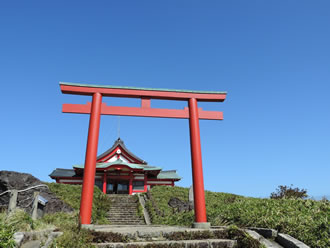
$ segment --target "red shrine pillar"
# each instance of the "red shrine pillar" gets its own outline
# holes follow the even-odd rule
[[[206,212],[204,191],[203,174],[202,164],[201,149],[200,137],[199,118],[197,102],[196,98],[190,98],[188,104],[189,102],[189,115],[190,137],[191,154],[192,166],[192,176],[193,182],[194,200],[195,216],[195,220],[194,227],[199,228],[209,228],[210,224],[207,223]]]
[[[107,176],[106,171],[104,171],[103,180],[103,188],[102,189],[104,190],[102,190],[105,195],[106,193],[107,180]]]
[[[82,190],[80,209],[80,216],[81,224],[90,224],[91,222],[93,195],[95,180],[96,163],[98,142],[99,134],[100,120],[102,99],[102,95],[98,92],[93,94],[91,110],[89,126],[87,145],[86,152],[84,174]]]
[[[133,174],[134,173],[130,172],[129,177],[129,195],[132,195],[133,191]]]

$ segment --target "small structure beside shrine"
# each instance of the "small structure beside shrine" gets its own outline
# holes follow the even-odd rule
[[[137,193],[147,192],[152,187],[156,185],[163,185],[174,186],[176,182],[182,178],[177,174],[176,170],[163,171],[161,167],[148,165],[148,163],[131,152],[127,148],[119,137],[112,147],[97,157],[95,181],[95,185],[99,187],[105,194],[127,194],[131,195]],[[56,168],[49,176],[53,179],[55,179],[57,183],[72,184],[83,184],[84,165],[74,165],[72,169],[64,169]]]

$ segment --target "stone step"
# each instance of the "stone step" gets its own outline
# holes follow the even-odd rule
[[[114,209],[110,210],[107,212],[112,212],[127,213],[133,213],[137,212],[137,209],[125,210],[127,209]]]
[[[144,224],[144,220],[140,217],[138,215],[138,208],[139,202],[136,196],[124,195],[111,195],[109,197],[111,201],[110,209],[106,215],[108,220],[113,224],[124,225]]]
[[[118,215],[129,216],[133,216],[137,215],[137,210],[136,212],[128,213],[124,212],[126,213],[120,212],[107,212],[107,215]]]
[[[130,215],[136,215],[137,213],[137,211],[131,212],[126,212],[114,211],[110,211],[106,213],[111,214],[115,214]]]
[[[111,202],[111,206],[130,206],[131,204],[135,204],[138,202]]]
[[[112,212],[108,212],[107,215],[110,215],[108,216],[113,215],[128,216],[137,216],[137,212],[131,213],[121,213],[117,212],[117,213]]]
[[[125,211],[135,211],[138,209],[136,207],[132,208],[128,208],[116,207],[112,207],[111,206],[110,211],[112,210],[117,211],[122,211],[120,212]]]
[[[135,209],[138,207],[136,205],[138,204],[134,203],[134,205],[124,206],[116,206],[112,205],[111,204],[110,209]]]
[[[133,219],[138,218],[138,219],[141,217],[137,216],[119,216],[111,215],[106,217],[110,218],[125,219]]]
[[[123,219],[125,220],[121,219],[112,219],[109,221],[114,222],[141,222],[141,220],[139,219],[133,219],[135,220],[131,219]]]
[[[128,226],[135,225],[133,226],[138,225],[143,226],[146,224],[139,222],[119,222],[121,223],[115,222],[111,222],[111,225],[122,226],[130,225]]]
[[[107,218],[110,220],[142,220],[139,218],[125,218],[117,217],[119,218],[113,217],[115,218]]]
[[[236,246],[237,245],[237,241],[233,240],[219,239],[208,239],[204,240],[194,240],[172,241],[161,241],[145,242],[141,242],[119,243],[95,243],[94,245],[101,248],[114,248],[137,247],[146,247],[146,246],[155,248],[160,247],[158,248],[169,247],[179,247],[186,248],[184,247],[204,248],[208,247],[227,248],[232,248]]]

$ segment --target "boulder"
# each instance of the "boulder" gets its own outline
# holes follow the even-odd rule
[[[17,203],[17,207],[25,210],[26,212],[31,213],[33,202],[34,192],[40,192],[40,196],[47,200],[47,202],[43,209],[44,213],[67,212],[72,212],[73,208],[68,205],[58,198],[47,187],[43,186],[44,187],[39,187],[18,193]],[[44,183],[30,174],[11,171],[0,171],[0,194],[6,191],[15,189],[19,191],[26,189],[30,187],[44,184]],[[8,206],[10,193],[5,194],[0,196],[0,206]]]
[[[168,203],[168,205],[178,212],[187,211],[191,211],[193,208],[192,204],[188,202],[185,202],[181,200],[180,199],[175,197],[171,197]]]

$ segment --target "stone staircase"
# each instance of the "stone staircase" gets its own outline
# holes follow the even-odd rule
[[[90,230],[93,232],[93,236],[97,236],[97,241],[92,244],[99,248],[164,248],[168,247],[177,248],[232,248],[237,247],[237,241],[228,239],[216,238],[210,239],[200,234],[206,232],[208,233],[213,231],[217,231],[221,233],[225,229],[210,230],[198,229],[194,229],[183,227],[147,225],[129,226],[120,225],[122,226],[108,225],[86,225],[83,227]],[[185,234],[192,238],[184,238]]]
[[[144,225],[145,223],[143,218],[138,215],[138,208],[139,204],[140,204],[138,199],[137,196],[127,195],[122,195],[119,194],[115,195],[109,195],[109,196],[111,200],[111,204],[110,209],[107,216],[108,219],[112,225]]]

